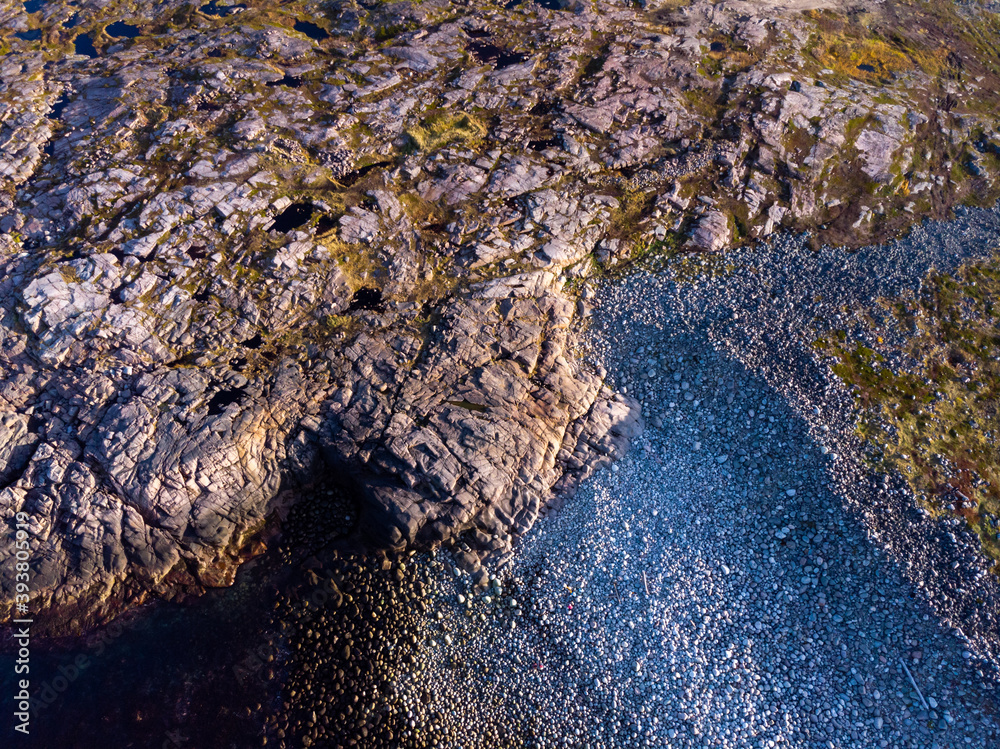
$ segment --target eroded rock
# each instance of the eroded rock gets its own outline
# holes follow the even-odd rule
[[[640,426],[637,403],[615,394],[573,354],[578,325],[588,305],[576,296],[596,267],[630,261],[639,250],[664,245],[719,253],[737,238],[765,236],[783,226],[816,229],[860,243],[963,198],[997,193],[996,73],[955,37],[956,65],[946,81],[898,59],[891,76],[848,67],[835,50],[815,46],[815,18],[758,2],[647,9],[608,1],[500,8],[449,2],[282,6],[327,31],[310,39],[275,20],[271,7],[249,0],[241,12],[212,18],[195,13],[177,30],[181,2],[135,7],[141,37],[72,56],[52,48],[76,9],[57,1],[29,17],[18,2],[0,15],[0,376],[0,516],[30,518],[33,611],[86,627],[150,596],[226,584],[261,532],[279,523],[289,497],[322,478],[348,484],[362,500],[364,532],[383,546],[467,541],[481,556],[502,555],[551,498],[621,451]],[[0,547],[0,615],[11,612],[12,548]],[[898,8],[899,16],[880,18],[907,40],[929,21]],[[80,35],[112,21],[97,7],[80,19]],[[857,38],[879,43],[854,17],[836,16]],[[34,27],[47,32],[35,40],[14,35]]]

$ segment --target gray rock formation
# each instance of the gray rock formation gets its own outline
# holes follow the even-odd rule
[[[600,0],[565,3],[553,11],[529,2],[507,8],[437,0],[414,3],[258,3],[218,15],[175,1],[138,5],[127,20],[141,29],[136,39],[111,39],[103,29],[118,18],[110,8],[51,1],[34,14],[12,0],[0,0],[0,450],[0,515],[10,527],[18,511],[30,517],[31,611],[85,627],[152,595],[224,583],[294,493],[322,479],[349,484],[362,496],[363,525],[375,542],[396,546],[464,541],[484,553],[502,555],[556,493],[566,493],[594,466],[617,455],[639,427],[636,403],[611,392],[575,348],[588,308],[580,293],[598,265],[613,267],[654,245],[720,251],[737,239],[765,236],[781,227],[827,227],[831,237],[863,241],[917,214],[940,212],[969,194],[996,194],[996,75],[957,43],[949,72],[892,57],[854,19],[838,16],[882,68],[864,71],[817,35],[817,19],[748,2],[661,9]],[[11,614],[14,589],[13,547],[0,545],[0,616]],[[298,19],[320,25],[326,36],[297,31]]]
[[[727,216],[721,212],[712,210],[704,214],[696,223],[691,238],[691,244],[695,247],[704,251],[716,252],[726,247],[730,243],[731,233]]]

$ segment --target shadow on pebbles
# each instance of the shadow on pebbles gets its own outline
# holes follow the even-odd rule
[[[686,260],[682,282],[674,265],[654,275],[637,274],[603,288],[589,339],[589,357],[608,369],[611,382],[643,401],[647,430],[620,463],[588,480],[559,513],[540,522],[523,538],[514,561],[495,573],[484,591],[443,555],[415,557],[407,563],[418,570],[421,607],[407,622],[405,658],[392,659],[370,711],[391,717],[393,745],[459,747],[983,747],[1000,745],[996,695],[996,587],[962,529],[932,522],[916,511],[900,483],[862,470],[850,432],[849,399],[811,357],[809,344],[823,325],[849,325],[841,305],[914,286],[931,265],[945,270],[973,252],[995,248],[1000,225],[994,212],[974,212],[950,224],[925,226],[906,241],[849,254],[827,249],[813,254],[792,238],[725,256],[725,264]]]

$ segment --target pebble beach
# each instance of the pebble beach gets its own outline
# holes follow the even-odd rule
[[[681,279],[675,274],[635,275],[599,293],[588,355],[619,387],[642,399],[646,430],[623,461],[601,472],[527,534],[509,565],[494,571],[485,591],[443,554],[423,560],[430,571],[430,613],[417,624],[415,663],[395,674],[392,709],[405,717],[406,741],[453,747],[545,746],[786,747],[987,747],[1000,741],[996,710],[996,597],[963,529],[923,518],[896,478],[865,472],[850,432],[849,399],[806,353],[814,320],[848,302],[898,292],[915,284],[929,267],[946,269],[963,259],[954,244],[987,252],[997,236],[997,214],[976,211],[945,231],[930,224],[900,242],[851,254],[830,250],[814,255],[792,238],[731,258],[731,267]],[[963,561],[945,568],[952,577],[923,574],[941,553]],[[971,595],[978,611],[957,629],[948,615],[966,608]],[[456,732],[434,734],[437,723],[459,727]]]
[[[210,684],[231,684],[213,727],[183,716],[184,680],[121,682],[118,723],[107,725],[108,740],[123,747],[153,724],[189,737],[228,736],[219,746],[460,748],[547,747],[833,747],[990,747],[1000,744],[997,719],[998,605],[995,582],[969,533],[953,520],[933,520],[917,507],[900,477],[869,471],[854,431],[850,396],[813,354],[811,343],[825,326],[852,326],[852,304],[914,288],[931,267],[943,270],[992,251],[1000,241],[1000,215],[974,210],[947,224],[925,224],[905,240],[850,253],[826,248],[813,253],[801,237],[786,236],[768,245],[733,251],[725,259],[675,258],[664,267],[603,283],[587,298],[593,312],[580,354],[613,387],[641,403],[644,429],[625,456],[583,483],[574,496],[554,497],[548,510],[505,559],[470,572],[457,549],[379,557],[359,548],[345,535],[358,511],[348,496],[330,489],[305,496],[287,520],[282,560],[295,566],[290,578],[250,572],[243,594],[253,599],[260,632],[244,632],[231,669],[215,668]],[[141,636],[119,640],[107,662],[125,662],[144,649]],[[166,697],[161,712],[138,707],[135,697],[156,688]],[[55,743],[72,742],[73,722],[46,724]],[[65,715],[85,715],[92,706],[76,697],[60,704]],[[203,616],[195,607],[184,621],[199,627]],[[254,712],[267,714],[263,731],[253,721]]]

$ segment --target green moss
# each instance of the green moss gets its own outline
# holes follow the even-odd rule
[[[380,285],[378,279],[388,275],[384,260],[371,248],[365,245],[355,244],[350,245],[336,240],[327,239],[323,241],[335,259],[338,267],[345,276],[352,291],[356,291],[363,287]]]
[[[853,143],[861,132],[869,126],[876,123],[875,118],[870,115],[863,115],[855,117],[849,119],[845,129],[845,136],[848,143]]]
[[[925,281],[920,294],[896,300],[883,300],[884,313],[880,322],[868,320],[869,336],[880,351],[848,338],[842,331],[822,337],[816,345],[834,357],[833,371],[853,388],[860,409],[857,432],[871,444],[873,458],[903,474],[920,500],[930,511],[962,517],[979,536],[985,553],[1000,562],[997,521],[1000,512],[1000,305],[1000,255],[988,261],[967,265],[952,275],[931,273]],[[885,355],[893,350],[903,356],[901,364],[890,366]],[[889,348],[878,332],[902,343]]]
[[[807,157],[815,145],[817,139],[814,133],[808,128],[800,128],[789,122],[786,135],[782,138],[787,153],[796,154],[799,159]]]
[[[680,95],[691,113],[708,122],[717,122],[725,110],[725,105],[720,99],[717,91],[705,88],[689,88],[681,91]]]
[[[476,147],[487,133],[486,125],[474,115],[469,113],[453,112],[449,110],[440,110],[427,116],[417,125],[409,128],[406,132],[416,150],[423,151],[433,151],[448,145],[459,143],[469,147]]]
[[[376,27],[374,33],[376,42],[381,43],[393,40],[401,34],[416,28],[416,24],[412,22],[407,22],[399,24],[393,24]]]
[[[341,315],[327,315],[323,321],[323,325],[327,332],[332,333],[351,333],[358,327],[358,322],[353,316],[340,314]]]
[[[634,247],[630,259],[635,263],[647,265],[657,265],[659,261],[672,257],[680,251],[684,238],[679,232],[668,232],[663,239],[655,239],[645,244]]]
[[[611,211],[608,224],[608,234],[612,237],[626,238],[634,234],[637,225],[651,209],[655,199],[655,193],[639,190],[625,189],[618,198],[619,205]]]

